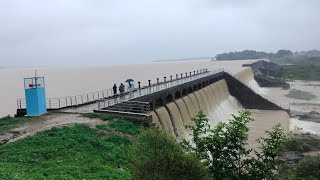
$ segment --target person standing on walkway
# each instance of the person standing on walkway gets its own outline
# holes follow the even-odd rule
[[[121,83],[119,87],[120,94],[124,93],[124,88],[125,88],[123,84]]]
[[[113,88],[113,92],[115,96],[117,93],[117,88],[116,84],[114,84]]]

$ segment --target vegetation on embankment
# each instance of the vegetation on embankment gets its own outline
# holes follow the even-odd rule
[[[106,121],[91,128],[86,125],[76,125],[48,130],[15,142],[0,145],[0,179],[140,179],[244,179],[265,179],[279,177],[286,179],[290,177],[309,178],[317,175],[317,169],[320,164],[318,158],[302,160],[297,167],[288,166],[280,169],[280,175],[274,174],[282,163],[279,158],[283,150],[288,149],[292,151],[298,150],[303,151],[319,145],[313,141],[294,140],[284,146],[286,136],[278,125],[267,132],[267,137],[258,139],[262,146],[257,152],[246,147],[249,129],[246,124],[253,120],[248,112],[242,111],[239,116],[233,116],[229,123],[220,123],[214,128],[209,126],[207,116],[200,111],[193,120],[195,126],[188,126],[192,132],[192,139],[194,143],[190,144],[186,141],[178,142],[172,137],[165,133],[151,128],[145,129],[138,124],[119,118],[108,117],[102,114],[87,114],[83,116],[94,118],[102,118]],[[310,165],[316,172],[304,172],[302,168]]]
[[[11,143],[0,145],[0,175],[1,179],[131,179],[129,157],[132,151],[130,144],[133,137],[139,133],[140,129],[140,125],[135,124],[122,119],[113,119],[106,125],[97,125],[96,130],[85,125],[75,125],[70,127],[56,128],[43,132],[39,133],[34,136],[30,137]]]
[[[22,117],[14,118],[16,117],[7,116],[5,117],[0,118],[0,135],[4,134],[15,128],[20,126],[21,125],[25,123],[29,120],[32,120],[32,118]]]
[[[316,98],[316,96],[309,92],[298,90],[290,90],[288,94],[285,95],[286,97],[300,100],[305,100],[309,101],[312,100]]]
[[[280,66],[280,67],[273,70],[272,76],[273,76],[276,78],[286,79],[293,80],[297,80],[316,81],[320,81],[320,65],[287,65],[285,66]]]
[[[315,135],[309,134],[295,134],[285,143],[284,154],[282,155],[282,159],[285,163],[280,166],[278,175],[278,179],[317,179],[320,175],[320,137]]]

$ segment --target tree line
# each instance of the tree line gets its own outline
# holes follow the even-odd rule
[[[255,59],[264,59],[277,60],[290,59],[299,57],[312,58],[316,57],[320,57],[320,51],[318,50],[303,51],[297,52],[293,52],[289,50],[283,49],[282,49],[273,54],[273,52],[269,53],[261,51],[250,50],[246,50],[239,52],[235,51],[235,52],[224,53],[216,55],[216,60],[236,60]]]

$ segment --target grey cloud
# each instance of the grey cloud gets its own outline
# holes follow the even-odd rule
[[[303,1],[295,0],[284,0],[280,1],[272,0],[179,0],[175,1],[163,0],[121,0],[117,1],[107,0],[71,0],[67,1],[63,0],[50,1],[36,0],[12,0],[8,1],[0,1],[0,66],[7,65],[66,65],[77,64],[81,65],[94,64],[136,63],[147,62],[158,59],[166,59],[203,56],[213,56],[217,53],[236,50],[251,49],[270,51],[274,51],[281,48],[286,48],[294,50],[302,50],[320,48],[318,33],[320,29],[320,14],[319,9],[320,1],[316,0]]]

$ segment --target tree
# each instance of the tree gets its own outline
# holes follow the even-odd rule
[[[292,51],[288,50],[278,50],[276,54],[273,56],[276,58],[283,58],[291,56],[293,56],[293,55]]]
[[[185,140],[182,143],[185,149],[191,153],[195,153],[199,159],[205,163],[212,174],[212,179],[264,179],[273,175],[273,170],[276,170],[280,162],[278,159],[282,152],[282,147],[286,139],[286,136],[280,126],[281,125],[276,125],[271,131],[267,131],[268,137],[257,139],[261,146],[259,150],[252,150],[247,147],[248,133],[249,129],[246,125],[253,120],[248,111],[240,111],[239,116],[233,115],[229,123],[224,123],[220,122],[213,130],[208,123],[209,120],[203,111],[199,111],[193,120],[195,125],[187,126],[193,131],[192,136],[193,144]]]
[[[170,136],[162,132],[153,129],[149,129],[143,131],[137,138],[134,142],[133,147],[133,153],[131,161],[132,165],[132,175],[134,179],[144,180],[145,179],[152,180],[181,179],[210,179],[210,175],[205,166],[198,160],[194,154],[185,152],[179,143],[174,139]]]

